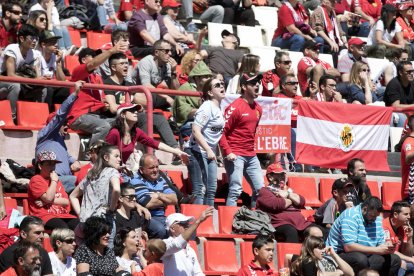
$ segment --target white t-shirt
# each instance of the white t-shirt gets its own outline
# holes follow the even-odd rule
[[[382,20],[378,20],[373,27],[370,32],[367,41],[367,45],[375,45],[377,44],[376,37],[376,31],[382,31],[383,33],[383,40],[387,42],[392,42],[396,34],[397,33],[402,31],[402,29],[398,22],[395,23],[395,29],[390,32],[387,31],[389,30],[384,30],[384,24]]]
[[[211,100],[206,100],[195,113],[194,124],[199,126],[201,128],[201,132],[211,149],[215,151],[218,143],[222,135],[223,129],[225,124],[223,114],[219,106],[216,106]],[[191,135],[189,146],[194,150],[198,152],[205,152],[203,148],[197,143],[193,135]]]
[[[76,276],[76,260],[69,256],[68,255],[66,264],[62,263],[58,258],[55,252],[48,252],[51,263],[54,276]]]
[[[1,71],[2,73],[6,71],[6,65],[4,61],[6,55],[15,58],[16,71],[21,66],[26,63],[27,64],[35,66],[40,68],[41,58],[41,53],[38,51],[33,49],[29,49],[25,58],[23,56],[20,50],[19,45],[19,44],[15,43],[17,44],[9,44],[4,50],[1,56],[0,57],[0,65]]]
[[[136,262],[135,268],[136,270],[136,272],[138,272],[142,270],[140,265],[140,261],[138,257],[136,257],[132,260],[128,260],[118,256],[117,255],[116,259],[119,265],[120,266],[124,269],[123,270],[127,271],[131,273],[131,266],[133,262]]]
[[[41,75],[44,76],[53,77],[56,69],[57,68],[56,59],[56,55],[53,53],[48,63],[42,55],[41,58]]]

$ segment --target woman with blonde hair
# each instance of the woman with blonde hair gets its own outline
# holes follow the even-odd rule
[[[226,94],[236,94],[240,89],[239,81],[240,77],[241,74],[246,73],[251,73],[258,74],[260,70],[260,57],[256,55],[251,54],[247,54],[243,56],[242,61],[240,67],[237,72],[236,76],[233,77],[229,82],[226,90]],[[259,89],[262,89],[261,85]]]
[[[351,68],[350,77],[348,103],[363,104],[370,104],[379,100],[375,92],[375,87],[371,80],[369,67],[367,63],[360,61],[356,61]]]
[[[49,253],[49,255],[54,275],[76,276],[76,260],[72,256],[74,253],[76,245],[75,240],[75,232],[69,229],[58,228],[53,230],[50,237],[50,242],[52,247],[54,251]]]
[[[183,57],[181,61],[181,73],[178,77],[180,85],[185,84],[183,83],[188,82],[188,76],[191,71],[199,62],[203,60],[201,55],[199,51],[195,50],[189,50]]]

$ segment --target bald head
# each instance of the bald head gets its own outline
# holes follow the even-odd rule
[[[150,154],[146,154],[141,157],[139,165],[140,165],[140,172],[144,179],[149,180],[149,181],[154,182],[158,179],[159,175],[159,164],[158,160],[154,155]]]

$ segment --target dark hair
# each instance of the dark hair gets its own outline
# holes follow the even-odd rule
[[[154,54],[156,50],[159,49],[160,49],[162,43],[166,43],[170,45],[171,45],[169,41],[168,43],[168,41],[163,39],[160,39],[156,41],[153,45],[153,52]]]
[[[391,209],[391,216],[395,213],[400,213],[402,208],[406,207],[409,208],[410,208],[410,204],[408,202],[404,201],[397,201],[393,203]]]
[[[336,81],[335,77],[331,76],[333,75],[324,74],[324,76],[323,74],[319,80],[319,88],[322,85],[326,86],[327,82],[327,80],[330,80],[328,79]]]
[[[285,56],[289,56],[289,53],[284,51],[280,51],[276,52],[276,54],[274,58],[274,63],[279,62],[281,62],[282,57]]]
[[[135,190],[134,186],[128,182],[126,182],[122,184],[120,188],[120,194],[123,195],[125,194],[123,193],[127,190],[131,190],[129,189]]]
[[[129,33],[126,31],[118,29],[118,30],[113,31],[111,35],[111,40],[112,44],[114,44],[121,39],[124,39],[129,40]]]
[[[22,231],[23,231],[27,233],[31,230],[31,225],[39,225],[43,226],[44,224],[42,220],[38,217],[34,216],[26,216],[21,222],[19,226],[20,233]]]
[[[34,26],[26,24],[23,24],[20,28],[18,32],[18,36],[24,36],[22,37],[33,36],[39,36],[39,32]],[[20,43],[20,40],[19,41]]]
[[[412,116],[409,116],[408,121],[407,123],[409,128],[411,129],[409,130],[414,130],[414,115],[410,115]]]
[[[41,246],[35,243],[31,243],[27,241],[21,241],[17,244],[16,248],[13,253],[13,261],[16,266],[18,264],[18,260],[20,257],[24,257],[29,249],[39,250],[38,251],[40,257]]]
[[[6,11],[8,11],[10,12],[14,10],[13,8],[14,6],[18,6],[22,9],[23,9],[22,5],[17,1],[13,1],[13,0],[11,1],[7,1],[2,4],[2,17],[5,18]]]
[[[368,212],[369,211],[371,210],[375,210],[378,212],[382,212],[383,210],[383,206],[381,201],[378,197],[372,196],[368,196],[361,204],[361,209],[365,207],[367,207]]]
[[[217,78],[209,78],[204,84],[202,88],[202,97],[203,101],[210,100],[211,98],[208,92],[211,91],[212,87],[212,82]]]
[[[300,256],[293,262],[291,266],[293,275],[303,275],[302,270],[302,265],[312,262],[316,269],[316,271],[320,271],[320,269],[318,265],[318,260],[315,255],[314,253],[314,249],[317,248],[325,247],[325,244],[323,238],[322,238],[310,236],[306,239],[305,239],[302,245],[301,252]]]
[[[114,247],[113,249],[116,256],[122,256],[125,248],[124,243],[128,235],[131,231],[135,231],[135,230],[129,227],[125,227],[125,228],[120,229],[117,233],[114,239]]]
[[[400,76],[401,76],[401,73],[400,72],[404,70],[404,66],[409,65],[411,65],[412,67],[412,65],[411,61],[402,61],[398,63],[397,63],[396,67],[397,71],[397,75]]]
[[[28,18],[26,22],[26,24],[30,25],[34,27],[36,21],[40,15],[45,15],[46,17],[46,27],[48,23],[48,20],[46,11],[42,10],[34,10],[29,13]],[[37,27],[36,29],[38,30]],[[46,28],[47,30],[47,27]]]
[[[120,114],[115,117],[115,121],[113,123],[112,128],[113,128],[117,129],[120,134],[121,140],[125,133],[126,133],[124,120],[126,119],[121,116],[119,116],[128,110],[126,109],[127,110],[123,110]],[[131,137],[135,137],[136,133],[136,129],[138,128],[138,121],[131,127],[130,132]]]
[[[356,162],[360,162],[364,163],[364,161],[362,159],[358,158],[354,158],[350,160],[347,165],[347,172],[348,178],[350,175],[351,177],[350,172],[353,172],[355,169],[355,164]]]
[[[282,86],[286,84],[287,80],[287,79],[292,77],[296,78],[295,74],[291,73],[289,73],[287,74],[280,79],[279,85],[281,90],[282,90]]]
[[[124,53],[118,52],[120,53],[115,53],[110,56],[108,60],[109,66],[111,66],[113,61],[116,60],[123,59],[127,59],[127,57]]]
[[[390,12],[389,7],[388,5],[392,6],[390,5],[392,4],[385,4],[387,5],[383,5],[381,11],[381,16],[379,20],[377,22],[380,20],[383,22],[384,28],[390,32],[393,30],[395,30],[396,24],[396,18],[395,20],[394,18],[389,27],[387,25],[386,27],[387,21],[387,17]],[[396,8],[395,11],[393,12],[396,12]]]
[[[104,160],[104,156],[109,154],[114,150],[118,149],[118,147],[113,145],[105,145],[100,148],[98,152],[98,157],[96,162],[93,166],[89,171],[87,175],[87,179],[89,180],[93,180],[99,177],[100,174],[105,167],[109,167],[105,159]]]
[[[269,243],[274,243],[272,236],[268,235],[258,234],[254,239],[252,245],[252,252],[253,250],[253,253],[255,248],[259,249],[263,247],[265,245]]]
[[[392,61],[394,59],[399,59],[403,53],[407,53],[409,56],[409,53],[407,49],[403,48],[404,49],[398,48],[389,48],[391,49],[387,49],[386,54],[386,58]]]
[[[98,245],[99,245],[100,239],[103,236],[111,232],[112,228],[112,226],[106,219],[102,217],[93,216],[88,218],[85,222],[83,232],[85,239],[85,244],[91,249]]]

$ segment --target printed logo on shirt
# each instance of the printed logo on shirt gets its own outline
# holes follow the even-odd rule
[[[249,113],[245,113],[240,116],[249,116]]]
[[[210,128],[212,132],[218,132],[222,133],[224,129],[223,127],[219,126],[214,126]]]
[[[406,144],[405,147],[405,151],[409,151],[413,148],[411,148],[411,144]]]
[[[228,120],[231,116],[233,112],[236,108],[235,108],[231,106],[227,111],[224,116],[225,122],[229,121]]]

